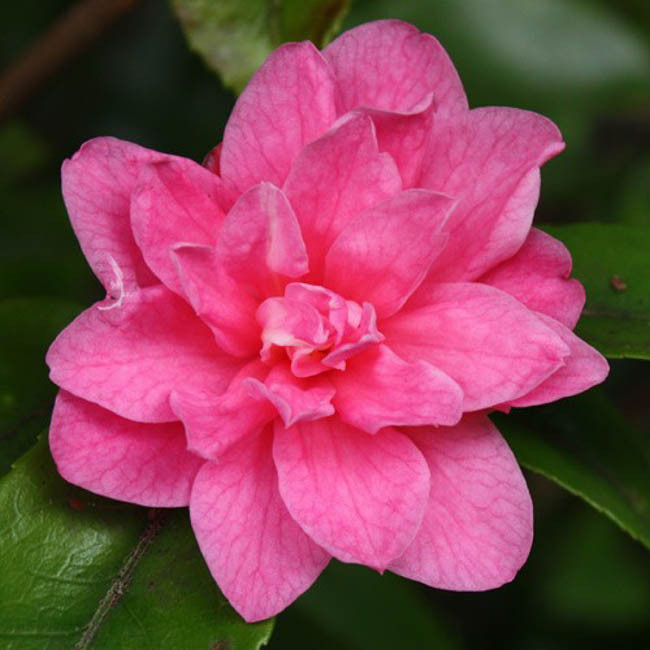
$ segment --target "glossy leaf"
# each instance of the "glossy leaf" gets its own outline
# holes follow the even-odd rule
[[[47,425],[56,388],[48,381],[48,372],[44,359],[46,350],[59,331],[64,327],[81,311],[81,307],[72,302],[48,298],[15,298],[0,301],[0,349],[2,353],[0,360],[0,475],[8,470],[11,463],[31,446],[39,433]]]
[[[608,357],[650,359],[650,229],[624,225],[593,223],[581,223],[562,226],[544,227],[545,230],[565,243],[571,252],[574,263],[573,275],[584,284],[587,296],[587,304],[575,332]]]
[[[52,462],[46,440],[42,440],[15,464],[14,469],[0,480],[0,511],[4,513],[0,537],[0,645],[6,649],[120,648],[124,650],[148,648],[228,648],[234,650],[259,649],[270,637],[273,621],[247,626],[221,596],[203,561],[191,531],[186,510],[149,510],[94,496],[61,480]]]
[[[493,415],[495,422],[507,439],[521,464],[526,467],[549,478],[605,514],[638,541],[650,549],[650,443],[642,434],[630,428],[620,412],[609,403],[603,389],[592,389],[590,392],[563,402],[527,410],[523,416],[516,411],[507,416]]]
[[[243,2],[239,0],[173,0],[172,4],[183,26],[191,47],[201,55],[209,67],[220,74],[225,84],[237,92],[241,91],[252,75],[270,52],[284,42],[310,40],[320,47],[326,44],[336,30],[349,4],[349,0],[250,0]]]

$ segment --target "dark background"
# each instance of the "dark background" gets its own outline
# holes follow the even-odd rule
[[[346,21],[346,27],[380,17],[401,17],[438,36],[458,67],[472,105],[510,105],[542,112],[561,126],[568,149],[544,169],[538,222],[611,221],[650,226],[650,4],[645,0],[449,0],[410,2],[403,0],[357,0]],[[219,140],[235,98],[187,47],[173,12],[163,0],[144,0],[48,79],[9,117],[0,122],[0,302],[27,296],[68,300],[73,311],[101,297],[99,285],[87,267],[68,224],[59,189],[59,164],[86,140],[97,135],[111,135],[198,160]],[[545,479],[528,474],[536,510],[536,538],[531,557],[513,584],[483,595],[433,591],[388,575],[382,578],[363,568],[334,564],[309,593],[278,618],[271,648],[338,648],[353,650],[369,648],[573,649],[650,649],[650,561],[646,551],[593,509]],[[34,341],[25,362],[23,383],[0,387],[0,444],[15,432],[16,421],[6,426],[16,399],[23,412],[18,426],[36,431],[43,429],[52,393],[41,360],[47,341]],[[72,3],[61,0],[24,0],[3,4],[0,70],[12,62]],[[612,401],[639,435],[650,436],[650,373],[647,362],[615,361],[602,397]],[[34,327],[13,334],[15,346],[25,345]],[[15,454],[30,446],[29,436],[12,443]],[[584,403],[568,401],[567,417]]]

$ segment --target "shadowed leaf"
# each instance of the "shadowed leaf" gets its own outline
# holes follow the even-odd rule
[[[183,26],[191,47],[201,55],[209,67],[220,74],[225,84],[237,92],[242,90],[254,72],[259,67],[270,52],[284,42],[292,41],[311,40],[319,47],[324,46],[337,30],[349,4],[349,0],[249,0],[245,2],[238,0],[172,0],[172,4]]]
[[[592,389],[590,392],[563,402],[527,410],[524,417],[515,412],[507,416],[493,415],[495,422],[505,436],[522,465],[549,478],[605,514],[638,541],[650,549],[650,444],[640,433],[630,428],[618,410],[609,403],[602,389]]]
[[[46,441],[42,440],[15,464],[14,469],[0,480],[0,511],[4,512],[0,538],[0,645],[7,649],[38,650],[101,648],[139,649],[227,647],[231,650],[256,650],[269,641],[273,620],[247,626],[223,598],[212,579],[195,543],[186,509],[150,510],[102,498],[70,485],[57,475]]]
[[[573,275],[584,284],[587,296],[587,303],[576,330],[577,334],[610,358],[627,358],[650,359],[650,266],[648,262],[650,247],[650,230],[634,226],[594,223],[581,223],[562,226],[544,226],[544,230],[565,243],[571,252],[574,264]]]

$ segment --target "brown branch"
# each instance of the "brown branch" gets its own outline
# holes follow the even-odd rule
[[[137,4],[141,0],[81,0],[64,14],[28,48],[26,52],[4,70],[0,77],[0,120],[4,119],[19,108],[26,100],[68,60],[81,51],[99,36],[118,18]]]

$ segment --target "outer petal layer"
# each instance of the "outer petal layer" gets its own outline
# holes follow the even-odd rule
[[[480,410],[519,397],[529,392],[562,366],[569,349],[557,333],[512,297],[496,289],[477,283],[443,283],[419,289],[405,310],[380,324],[388,345],[406,360],[423,359],[436,366],[457,382],[464,391],[464,411]]]
[[[574,279],[568,279],[571,272],[572,263],[570,253],[561,242],[540,230],[533,228],[519,251],[511,258],[502,263],[483,276],[478,280],[509,293],[532,310],[546,314],[570,328],[575,327],[585,302],[585,293],[581,283]]]
[[[532,503],[523,477],[514,456],[499,433],[485,415],[465,416],[457,427],[436,429],[424,428],[408,432],[425,457],[431,472],[431,492],[424,520],[415,539],[403,555],[388,567],[391,571],[437,588],[467,591],[479,591],[498,587],[511,580],[527,558],[533,538],[533,520]]]
[[[206,463],[194,482],[190,506],[192,525],[204,557],[218,585],[230,602],[248,622],[265,619],[281,611],[310,586],[327,564],[330,556],[314,543],[291,518],[278,492],[277,477],[271,454],[271,431],[266,431],[261,435],[242,441],[216,462]]]
[[[175,507],[188,505],[192,482],[204,461],[187,450],[182,424],[177,422],[158,424],[144,424],[131,421],[61,390],[55,404],[50,431],[50,447],[60,474],[68,481],[98,494],[128,502],[154,507]]]
[[[340,419],[362,430],[375,433],[382,427],[393,425],[454,425],[460,420],[462,413],[463,393],[459,386],[439,369],[424,361],[410,363],[401,359],[385,345],[378,345],[349,361],[345,372],[335,375],[332,379],[336,388],[335,407]]]
[[[276,422],[276,429],[273,454],[278,472],[280,493],[291,515],[311,538],[333,555],[344,562],[356,562],[382,570],[408,546],[419,527],[429,491],[429,473],[422,455],[407,437],[388,428],[374,436],[370,436],[341,422],[334,417],[308,422],[301,422],[289,429]]]
[[[410,112],[432,92],[435,97],[439,115],[446,117],[467,109],[467,101],[458,75],[446,52],[434,37],[420,33],[414,26],[395,20],[382,20],[369,23],[347,31],[332,42],[324,51],[324,55],[333,68],[337,86],[337,106],[339,115],[358,106],[366,106],[394,112]]]
[[[197,391],[223,392],[241,363],[220,353],[209,330],[192,312],[185,302],[162,285],[144,289],[128,297],[120,307],[104,309],[95,305],[78,316],[57,338],[49,349],[46,360],[51,370],[50,375],[52,381],[69,392],[100,405],[124,417],[142,422],[161,422],[177,420],[169,405],[169,395],[174,388]]]
[[[334,81],[328,65],[311,42],[285,44],[272,53],[251,80],[237,101],[225,130],[220,161],[221,175],[228,187],[240,193],[265,180],[281,186],[295,157],[302,148],[325,132],[335,120]]]
[[[597,350],[587,344],[566,327],[557,321],[543,314],[537,313],[538,318],[557,334],[570,349],[570,354],[565,360],[565,365],[559,369],[543,382],[529,393],[517,399],[510,402],[510,406],[524,407],[548,403],[562,398],[580,393],[600,383],[607,377],[609,370],[608,362]]]
[[[173,157],[144,148],[134,144],[109,137],[100,137],[86,142],[72,158],[64,162],[62,168],[62,192],[71,223],[85,256],[94,272],[111,295],[132,291],[139,286],[154,285],[157,281],[145,263],[133,237],[129,216],[131,195],[142,168],[149,162],[174,159]]]
[[[515,109],[490,107],[473,110],[452,120],[437,122],[424,163],[421,186],[457,197],[459,203],[448,223],[450,238],[445,250],[432,266],[430,276],[434,281],[473,280],[500,262],[516,253],[528,234],[539,195],[539,166],[564,148],[561,135],[553,123],[538,114]]]

